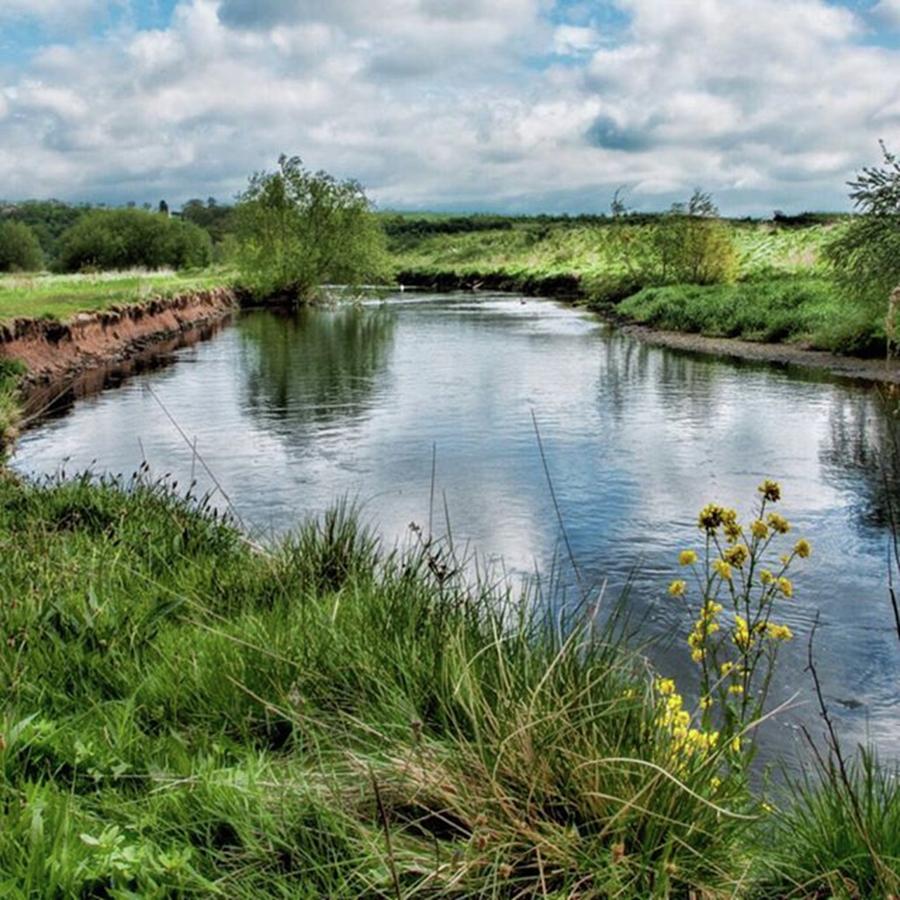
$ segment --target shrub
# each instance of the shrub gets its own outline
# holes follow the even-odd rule
[[[140,267],[151,269],[170,267],[179,269],[201,267],[209,264],[212,257],[211,241],[208,235],[198,226],[161,215],[134,209],[98,210],[86,214],[63,235],[59,266],[65,271],[82,271],[91,269],[116,270]]]
[[[676,284],[719,284],[733,281],[738,271],[738,254],[733,231],[718,215],[718,211],[709,195],[697,190],[686,204],[675,204],[669,212],[643,227],[637,227],[629,223],[617,227],[610,236],[631,278],[645,285]]]
[[[21,271],[33,271],[41,269],[43,264],[43,253],[39,242],[34,233],[27,225],[13,221],[0,222],[0,272]]]

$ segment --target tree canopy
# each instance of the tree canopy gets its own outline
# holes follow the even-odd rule
[[[89,269],[111,270],[138,267],[153,269],[169,267],[180,269],[206,266],[211,260],[211,242],[208,234],[197,226],[167,216],[136,209],[119,209],[115,210],[94,210],[85,214],[62,235],[59,264],[62,269],[71,272]]]
[[[326,283],[355,283],[379,277],[385,268],[385,240],[384,233],[360,184],[352,180],[340,181],[325,172],[309,172],[298,157],[280,156],[276,172],[258,172],[252,176],[236,210],[238,236],[240,244],[238,259],[242,280],[246,287],[259,296],[283,295],[298,299],[308,298]]]
[[[42,268],[44,258],[40,243],[32,230],[23,223],[11,220],[0,221],[0,272],[21,271],[35,271]]]

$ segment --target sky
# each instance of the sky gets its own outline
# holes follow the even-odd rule
[[[381,209],[551,213],[606,212],[617,187],[634,210],[663,209],[700,187],[712,192],[723,212],[732,216],[847,208],[846,183],[860,167],[880,161],[879,139],[900,150],[900,0],[237,0],[0,0],[0,197],[13,200],[35,197],[112,203],[167,201],[176,207],[190,197],[233,199],[253,171],[274,167],[279,154],[299,155],[309,167],[360,180]]]

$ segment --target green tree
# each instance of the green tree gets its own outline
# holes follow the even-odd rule
[[[843,295],[870,308],[887,305],[886,330],[889,350],[898,343],[898,308],[900,304],[900,159],[882,143],[883,163],[879,166],[864,168],[850,186],[850,196],[859,214],[825,247],[825,256],[837,286]]]
[[[43,265],[43,254],[40,243],[31,228],[23,223],[9,220],[0,222],[0,272],[21,271],[33,271],[40,270]]]
[[[305,169],[300,158],[283,156],[279,159],[277,171],[254,173],[236,209],[239,242],[238,260],[243,283],[255,294],[262,297],[282,295],[297,299],[309,299],[325,282],[356,284],[384,273],[386,257],[384,233],[361,186],[354,180],[339,181],[325,172],[311,172]]]
[[[169,267],[180,269],[204,267],[210,263],[212,254],[210,235],[194,224],[136,209],[96,210],[86,213],[61,237],[60,266],[65,271],[81,271],[90,269],[117,270],[139,267],[154,269]]]

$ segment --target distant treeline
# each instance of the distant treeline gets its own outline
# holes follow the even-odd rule
[[[109,208],[102,204],[70,204],[57,200],[0,201],[0,271],[41,268],[65,272],[98,269],[140,267],[170,267],[179,268],[204,266],[229,254],[234,232],[234,208],[211,197],[207,200],[191,199],[182,210],[170,213],[164,200],[155,208],[148,203],[139,208],[132,202],[121,208]]]
[[[470,215],[397,213],[385,213],[380,216],[383,228],[389,238],[409,238],[485,231],[510,230],[516,227],[541,226],[601,227],[624,223],[632,225],[651,224],[656,222],[667,213],[657,212],[630,212],[617,216],[602,214],[553,215],[547,214],[525,215],[475,214]],[[781,227],[807,227],[838,222],[843,214],[824,212],[803,212],[792,216],[776,210],[770,221]],[[758,224],[762,219],[747,216],[727,219],[735,224]]]
[[[237,225],[236,207],[213,198],[188,200],[180,211],[171,211],[163,201],[158,206],[130,204],[114,210],[103,205],[69,204],[55,199],[0,203],[0,244],[0,271],[39,267],[60,271],[73,271],[114,266],[180,267],[232,261],[235,252]],[[410,213],[384,212],[377,217],[387,237],[400,247],[433,236],[519,229],[538,230],[554,228],[598,228],[624,223],[638,225],[656,223],[663,214],[628,212],[624,214],[530,215]],[[770,221],[782,228],[802,228],[839,221],[839,213],[805,212],[791,216],[776,210]],[[761,221],[749,218],[730,220],[737,225]]]

